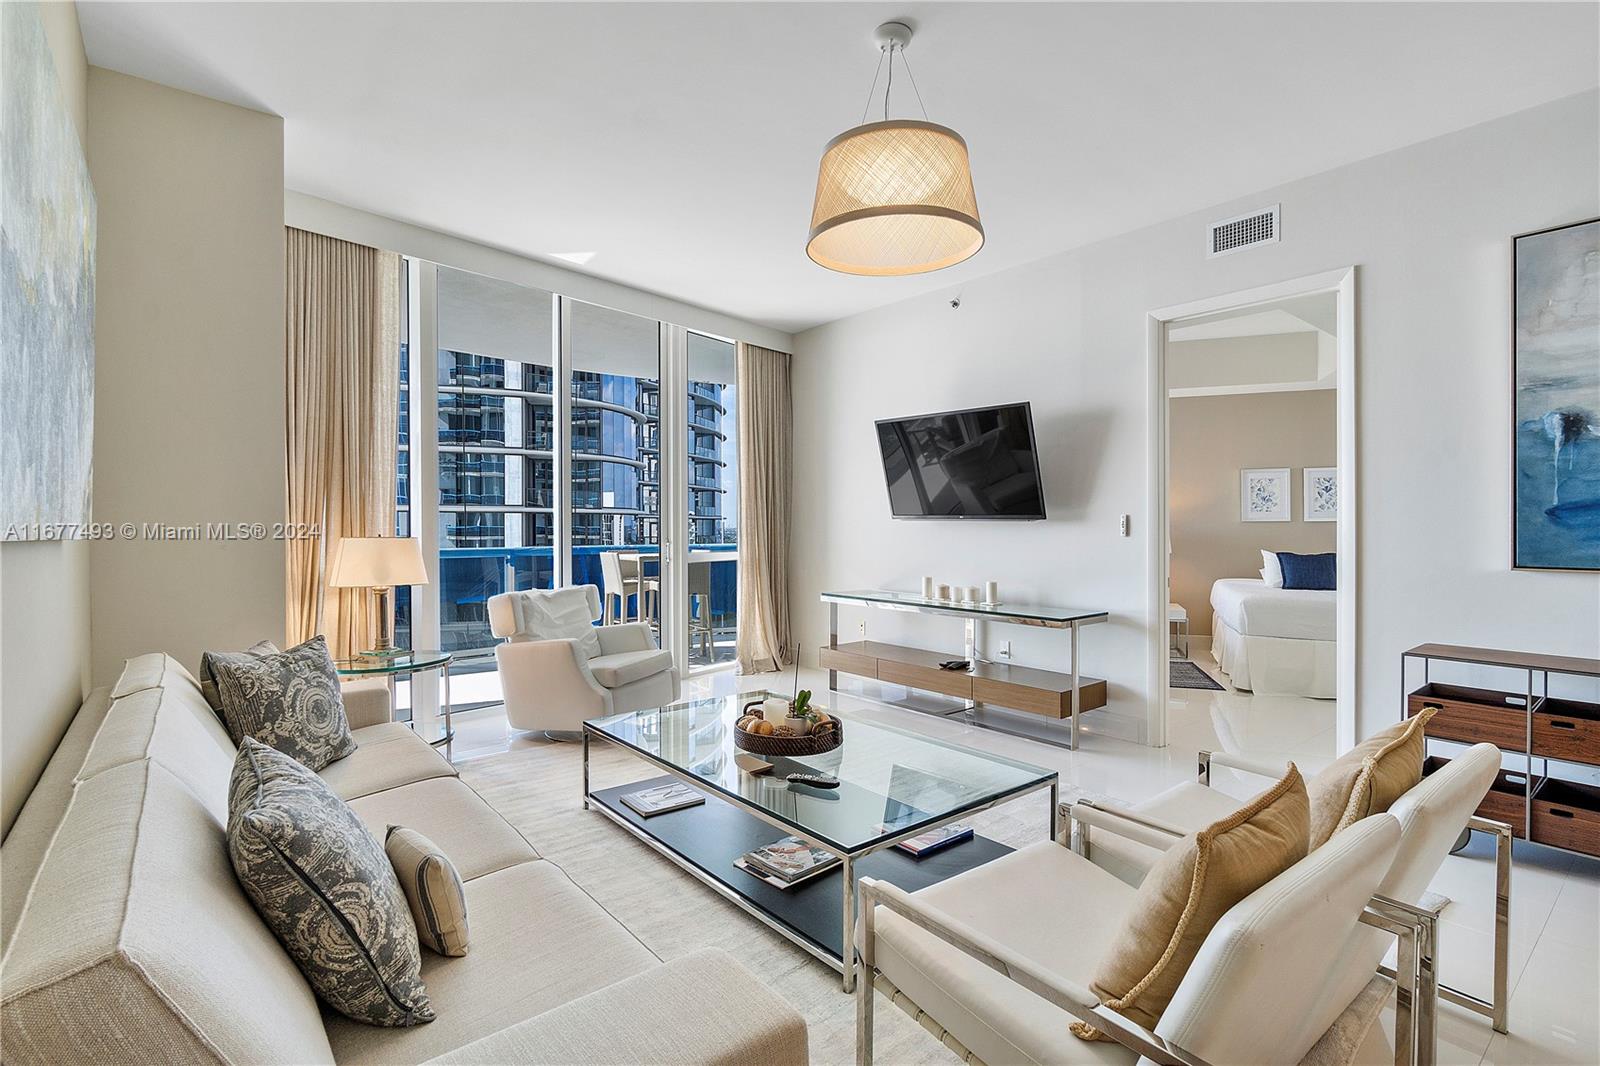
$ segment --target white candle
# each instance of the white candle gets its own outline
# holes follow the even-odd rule
[[[976,586],[968,586],[965,591],[965,598],[967,603],[975,604],[979,602],[980,589]]]
[[[984,593],[986,603],[995,604],[999,602],[998,584],[995,580],[986,581]]]
[[[947,584],[939,584],[937,587],[936,596],[935,598],[942,601],[950,599],[951,593],[951,587]]]
[[[922,579],[922,597],[925,601],[934,599],[935,585],[934,579],[930,576],[924,576]]]

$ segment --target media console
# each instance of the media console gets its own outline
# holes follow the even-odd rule
[[[1108,621],[1106,611],[1014,603],[991,606],[924,599],[911,593],[876,590],[824,592],[820,599],[829,606],[829,644],[819,650],[819,664],[829,671],[829,691],[837,691],[838,672],[954,697],[967,705],[943,713],[964,713],[973,724],[1077,749],[1080,712],[1106,706],[1106,681],[1079,674],[1079,631],[1082,626]],[[871,641],[839,643],[838,609],[841,605],[959,618],[964,621],[964,658],[971,664],[966,671],[944,671],[937,664],[956,655]],[[981,622],[1066,630],[1070,639],[1070,670],[1062,672],[978,660],[976,653],[976,623]],[[1047,722],[1067,722],[1065,742]],[[1007,716],[989,711],[990,706],[1020,713]]]

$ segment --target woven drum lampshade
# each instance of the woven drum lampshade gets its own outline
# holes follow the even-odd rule
[[[845,273],[880,276],[908,275],[938,270],[964,261],[983,247],[984,235],[974,194],[966,143],[953,129],[925,121],[894,120],[865,124],[847,131],[828,143],[821,160],[807,253],[820,266]]]

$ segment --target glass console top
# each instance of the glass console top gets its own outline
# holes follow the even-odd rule
[[[996,605],[925,599],[919,593],[886,590],[823,591],[822,600],[847,600],[907,609],[923,609],[982,617],[986,616],[1031,619],[1043,622],[1068,622],[1102,618],[1108,613],[1102,610],[1006,601]]]
[[[338,674],[345,676],[396,674],[439,667],[453,659],[452,653],[444,651],[424,651],[410,650],[398,655],[388,656],[363,656],[333,661]]]
[[[955,814],[1056,780],[1056,772],[859,719],[846,708],[840,716],[845,738],[840,746],[825,754],[801,757],[757,756],[774,764],[770,772],[754,777],[735,766],[734,725],[744,704],[769,694],[753,692],[698,700],[589,720],[586,728],[690,775],[700,784],[762,811],[840,851],[854,852],[915,827],[941,824]],[[787,773],[821,772],[841,780],[839,789],[819,790],[786,782]]]

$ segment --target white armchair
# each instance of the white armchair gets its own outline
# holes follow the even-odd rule
[[[1508,1032],[1508,974],[1512,828],[1473,814],[1501,768],[1500,752],[1491,744],[1478,744],[1458,755],[1400,797],[1389,809],[1403,828],[1398,857],[1377,890],[1384,896],[1417,908],[1462,830],[1469,828],[1492,834],[1496,842],[1496,921],[1490,998],[1484,999],[1455,988],[1435,984],[1436,914],[1425,914],[1426,935],[1420,947],[1423,982],[1418,1013],[1418,1041],[1431,1042],[1437,999],[1443,999],[1489,1018],[1495,1031]],[[1223,768],[1272,780],[1283,774],[1283,766],[1232,754],[1200,752],[1198,781],[1183,782],[1141,803],[1124,807],[1081,801],[1067,809],[1072,848],[1118,878],[1136,885],[1169,842],[1232,813],[1241,801],[1210,785],[1213,771]],[[1370,936],[1353,943],[1350,950],[1375,965],[1382,960],[1387,945]]]
[[[1093,970],[1135,898],[1136,890],[1058,843],[1039,843],[913,893],[863,877],[861,951],[865,979],[858,983],[857,1062],[866,1066],[872,1061],[874,985],[969,1062],[1063,1064],[1165,1064],[1239,1066],[1254,1064],[1349,1063],[1396,985],[1345,954],[1363,924],[1394,934],[1401,944],[1400,1009],[1396,1027],[1410,1033],[1418,924],[1408,909],[1374,895],[1393,862],[1401,833],[1396,819],[1383,813],[1354,825],[1235,905],[1211,930],[1153,1032],[1101,1004],[1088,986]],[[1086,1021],[1114,1042],[1084,1041],[1068,1031],[1073,1019]],[[1353,974],[1356,991],[1333,998]],[[1411,1061],[1409,1043],[1397,1060]]]
[[[495,648],[509,722],[516,729],[540,731],[553,735],[578,733],[586,719],[669,704],[680,697],[680,679],[669,652],[658,648],[648,624],[638,623],[593,627],[591,623],[601,617],[600,592],[594,585],[577,588],[518,591],[492,596],[487,604],[492,634],[505,640]]]

